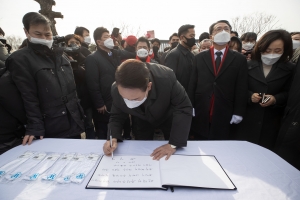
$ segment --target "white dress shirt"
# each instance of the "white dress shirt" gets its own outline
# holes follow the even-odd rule
[[[225,53],[226,47],[221,50],[218,50],[214,48],[214,55],[215,61],[217,57],[216,52],[221,51],[222,52],[221,59],[222,60]]]

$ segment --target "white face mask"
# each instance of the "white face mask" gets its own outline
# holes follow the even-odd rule
[[[293,49],[296,49],[300,47],[300,41],[298,40],[292,40],[293,44]]]
[[[254,46],[256,44],[252,43],[248,42],[249,43],[244,43],[242,46],[243,49],[249,51],[247,50],[251,50]]]
[[[223,31],[216,34],[213,39],[214,43],[218,44],[219,45],[223,45],[227,44],[230,40],[230,34],[227,32],[223,30]]]
[[[30,35],[30,40],[29,40],[31,43],[44,45],[48,47],[49,49],[51,48],[53,43],[53,39],[49,40],[37,38],[35,38],[31,36]]]
[[[84,42],[89,45],[91,43],[91,39],[90,36],[86,36],[85,38],[84,36]]]
[[[146,101],[147,97],[146,96],[143,100],[139,101],[133,100],[129,100],[124,98],[124,101],[128,108],[132,109],[133,108],[139,107],[141,105]]]
[[[143,49],[139,49],[137,52],[137,56],[140,58],[146,58],[149,54],[149,53],[146,49],[142,48]]]
[[[112,38],[109,38],[104,41],[104,46],[108,48],[109,49],[113,49],[114,47],[114,43]]]
[[[261,55],[261,59],[264,64],[270,66],[277,62],[280,58],[282,55],[283,54],[264,54],[266,55]]]

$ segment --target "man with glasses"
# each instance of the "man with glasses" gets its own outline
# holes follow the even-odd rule
[[[213,45],[209,50],[195,56],[195,59],[191,83],[189,87],[189,95],[195,110],[195,115],[192,126],[191,131],[195,138],[196,139],[205,140],[209,139],[216,140],[224,140],[229,139],[231,124],[237,124],[241,122],[247,106],[247,62],[245,57],[239,53],[233,51],[228,48],[228,43],[230,39],[231,26],[227,20],[220,20],[210,26],[209,31]]]

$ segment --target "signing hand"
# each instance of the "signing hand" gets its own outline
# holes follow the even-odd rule
[[[105,114],[106,108],[105,104],[102,108],[97,108],[97,111],[101,114]]]
[[[113,151],[117,148],[117,140],[118,139],[114,138],[112,140],[112,147],[110,144],[110,140],[109,140],[105,142],[103,147],[103,151],[106,156],[110,156]]]
[[[263,104],[264,103],[260,103],[261,107],[267,107],[275,104],[276,102],[276,100],[274,96],[270,95],[265,95],[265,98],[270,97],[270,100]]]
[[[170,144],[166,144],[160,147],[156,148],[150,156],[153,157],[153,160],[158,160],[163,157],[166,156],[165,160],[168,160],[171,155],[175,153],[176,149],[172,148]]]
[[[259,101],[260,101],[262,97],[260,97],[258,93],[253,93],[253,95],[251,97],[251,101],[254,103],[259,103]]]
[[[25,135],[25,138],[24,136],[22,144],[23,146],[26,145],[27,141],[29,146],[30,145],[35,137],[36,136],[30,135]],[[43,139],[43,136],[40,136],[40,139]]]

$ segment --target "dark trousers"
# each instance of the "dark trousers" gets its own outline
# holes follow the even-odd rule
[[[74,135],[76,136],[72,136],[64,138],[65,139],[81,139],[81,135]]]
[[[197,122],[193,116],[192,121],[192,122],[189,135],[189,140],[209,140],[209,138],[200,134],[198,128],[199,130]],[[211,124],[211,122],[209,125],[210,128]]]
[[[9,150],[17,146],[22,144],[22,139],[20,138],[16,138],[11,141],[7,142],[5,142],[0,144],[0,155]]]
[[[85,110],[85,115],[86,117],[84,122],[85,126],[86,139],[95,139],[95,134],[93,122],[93,109],[91,108],[89,108]]]
[[[298,121],[299,119],[295,118],[293,114],[284,119],[282,125],[277,141],[275,152],[276,153],[292,165],[299,170],[300,170],[300,125]]]
[[[95,123],[96,135],[98,138],[99,139],[107,139],[108,123],[102,122],[98,122],[100,121],[96,122]]]
[[[132,116],[132,131],[135,137],[135,140],[153,140],[154,134],[155,129],[159,129],[163,132],[165,140],[169,140],[172,124],[172,120],[173,116],[172,116],[164,122],[164,123],[157,127],[155,127],[147,121],[145,121],[137,117]]]
[[[96,109],[93,109],[93,116],[94,124],[96,132],[96,137],[99,139],[107,139],[108,124],[109,120],[109,114],[105,112],[105,114],[103,114],[99,113]]]

